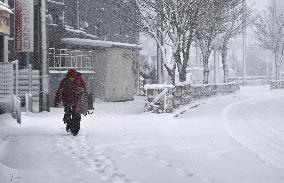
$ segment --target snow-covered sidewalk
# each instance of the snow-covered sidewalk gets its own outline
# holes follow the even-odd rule
[[[207,182],[230,183],[282,183],[284,179],[284,114],[280,112],[284,107],[284,90],[270,91],[266,85],[259,87],[243,87],[240,94],[216,97],[202,102],[198,107],[191,109],[175,118],[173,114],[152,114],[143,112],[144,103],[143,98],[137,97],[135,101],[123,103],[107,103],[99,102],[95,104],[95,113],[82,118],[81,129],[78,136],[74,137],[66,132],[62,121],[63,109],[54,109],[49,113],[33,114],[23,117],[22,125],[18,126],[14,120],[8,115],[0,115],[0,183],[7,183],[74,183],[98,183],[102,182],[125,183],[185,183],[192,182],[197,183]]]

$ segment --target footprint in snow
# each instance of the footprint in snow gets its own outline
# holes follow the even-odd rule
[[[180,174],[180,175],[188,177],[193,177],[194,175],[194,173],[190,172],[187,170],[179,168],[177,168],[177,170]]]
[[[170,161],[163,160],[159,160],[160,163],[164,166],[168,167],[172,167],[173,166]]]

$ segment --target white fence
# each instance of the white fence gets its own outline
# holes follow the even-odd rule
[[[268,85],[270,84],[270,80],[274,79],[272,77],[264,76],[247,76],[245,80],[245,85],[253,86],[258,85]],[[236,82],[240,84],[240,85],[244,85],[243,77],[230,77],[229,80],[229,82]]]
[[[21,117],[20,100],[18,96],[18,61],[13,61],[15,62],[7,63],[0,63],[0,106],[4,109],[1,109],[5,112],[11,112],[12,116],[16,119],[18,123],[21,123]]]

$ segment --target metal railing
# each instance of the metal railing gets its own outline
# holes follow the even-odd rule
[[[17,60],[10,63],[0,63],[0,103],[1,105],[5,105],[6,111],[7,112],[11,112],[13,118],[17,119],[17,123],[21,123],[21,111],[20,100],[18,96],[18,89],[19,91],[18,84],[18,78],[19,80],[18,73],[18,62]]]
[[[268,85],[270,84],[270,80],[274,79],[272,78],[274,77],[262,76],[247,76],[245,80],[245,85],[253,86],[256,85]],[[229,80],[229,82],[236,82],[241,85],[244,85],[243,81],[244,83],[243,77],[230,77]]]
[[[270,89],[283,89],[284,87],[284,80],[272,80],[274,81],[270,81]]]
[[[69,69],[74,68],[77,70],[85,72],[92,72],[93,70],[93,61],[94,53],[91,51],[70,50],[66,49],[60,49],[50,48],[49,51],[49,66],[50,72],[62,71],[66,71]]]

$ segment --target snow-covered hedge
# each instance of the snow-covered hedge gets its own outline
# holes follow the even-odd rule
[[[233,83],[230,83],[226,84],[217,84],[197,85],[189,85],[191,84],[176,86],[175,90],[173,93],[173,108],[175,109],[182,105],[188,104],[199,99],[202,99],[207,98],[213,96],[230,94],[238,92],[240,88],[239,84]]]
[[[201,85],[181,84],[174,87],[171,87],[167,85],[146,85],[144,89],[146,90],[146,98],[145,111],[151,111],[157,113],[166,112],[171,113],[181,105],[185,105],[197,100],[219,95],[225,95],[234,93],[239,92],[240,88],[239,84],[235,83],[230,83],[226,84],[213,84]]]
[[[277,89],[284,88],[284,80],[273,80],[275,81],[270,81],[270,89]]]

